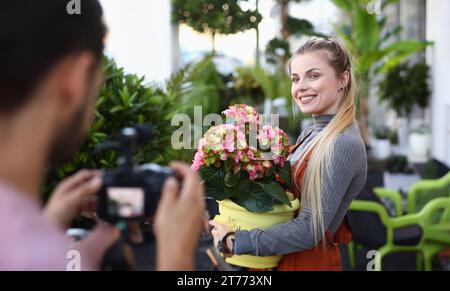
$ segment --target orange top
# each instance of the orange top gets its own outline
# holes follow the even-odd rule
[[[311,249],[301,251],[285,255],[276,270],[283,271],[310,270],[337,271],[342,271],[342,262],[339,248],[339,244],[348,244],[352,239],[352,235],[345,219],[344,220],[334,235],[328,229],[325,234],[325,242],[321,241],[318,245]],[[313,151],[309,151],[301,165],[299,171],[294,179],[301,185],[303,181],[304,175]],[[301,197],[300,190],[293,186],[293,192],[296,197]],[[300,144],[291,147],[291,153]],[[298,161],[292,169],[294,170],[298,165]]]

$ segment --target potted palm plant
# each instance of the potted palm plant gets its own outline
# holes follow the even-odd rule
[[[403,61],[412,54],[425,49],[431,42],[412,40],[397,40],[402,29],[400,25],[389,30],[386,17],[381,17],[391,5],[395,5],[398,0],[384,1],[380,8],[380,13],[367,14],[367,1],[332,0],[331,2],[345,12],[347,17],[344,25],[335,27],[336,33],[344,42],[347,47],[355,58],[355,66],[356,76],[359,81],[360,87],[358,96],[359,100],[359,110],[358,119],[363,140],[367,144],[368,140],[369,112],[370,111],[368,99],[371,86],[380,74],[388,72],[394,67]]]

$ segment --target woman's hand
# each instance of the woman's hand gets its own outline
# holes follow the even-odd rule
[[[102,185],[101,173],[100,171],[86,170],[82,170],[65,179],[58,184],[44,210],[44,215],[45,215],[58,223],[63,228],[67,228],[70,224],[71,220],[81,213],[84,207],[88,205],[90,202],[95,201],[95,195],[100,189]]]
[[[214,240],[214,244],[216,248],[220,249],[220,248],[219,244],[222,240],[228,233],[232,232],[232,229],[228,226],[224,224],[219,223],[213,220],[212,220],[208,223],[214,228],[210,231],[213,236]],[[232,256],[233,245],[233,241],[236,235],[232,234],[227,237],[226,244],[227,248],[231,253],[225,254],[228,256]]]

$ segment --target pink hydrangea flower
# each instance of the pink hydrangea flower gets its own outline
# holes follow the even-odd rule
[[[223,166],[225,161],[231,161],[231,171],[235,174],[242,170],[246,171],[249,175],[250,179],[254,180],[265,176],[273,166],[282,167],[288,155],[289,149],[289,141],[286,134],[280,129],[276,127],[274,128],[267,125],[259,128],[260,117],[255,108],[241,104],[232,106],[223,112],[227,117],[232,119],[234,123],[214,126],[210,128],[199,142],[198,149],[191,166],[193,170],[197,170],[203,165],[208,167],[213,166],[219,167]],[[247,144],[249,132],[248,127],[242,126],[247,124],[253,126],[259,130],[256,137],[259,143],[265,149],[269,146],[272,154],[269,158],[254,145]]]
[[[192,162],[191,168],[192,170],[197,171],[204,163],[204,157],[203,157],[201,152],[197,152],[194,157],[193,164]]]
[[[239,105],[235,105],[231,106],[226,110],[222,112],[227,118],[232,120],[234,124],[240,127],[245,125],[247,123],[251,124],[258,125],[260,120],[260,117],[255,108],[244,104],[237,104]]]

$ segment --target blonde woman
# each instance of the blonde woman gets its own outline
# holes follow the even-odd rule
[[[292,166],[293,193],[302,200],[302,208],[293,220],[264,230],[260,229],[233,232],[225,225],[213,221],[209,222],[214,228],[211,233],[228,255],[254,254],[258,256],[285,255],[277,270],[341,270],[342,266],[339,245],[348,243],[351,239],[351,233],[346,223],[345,216],[351,202],[363,188],[367,174],[367,162],[366,151],[355,120],[355,82],[353,70],[349,55],[345,48],[334,38],[311,38],[295,54],[289,64],[292,83],[292,96],[302,112],[313,117],[314,125],[304,130],[291,150],[289,160]]]

